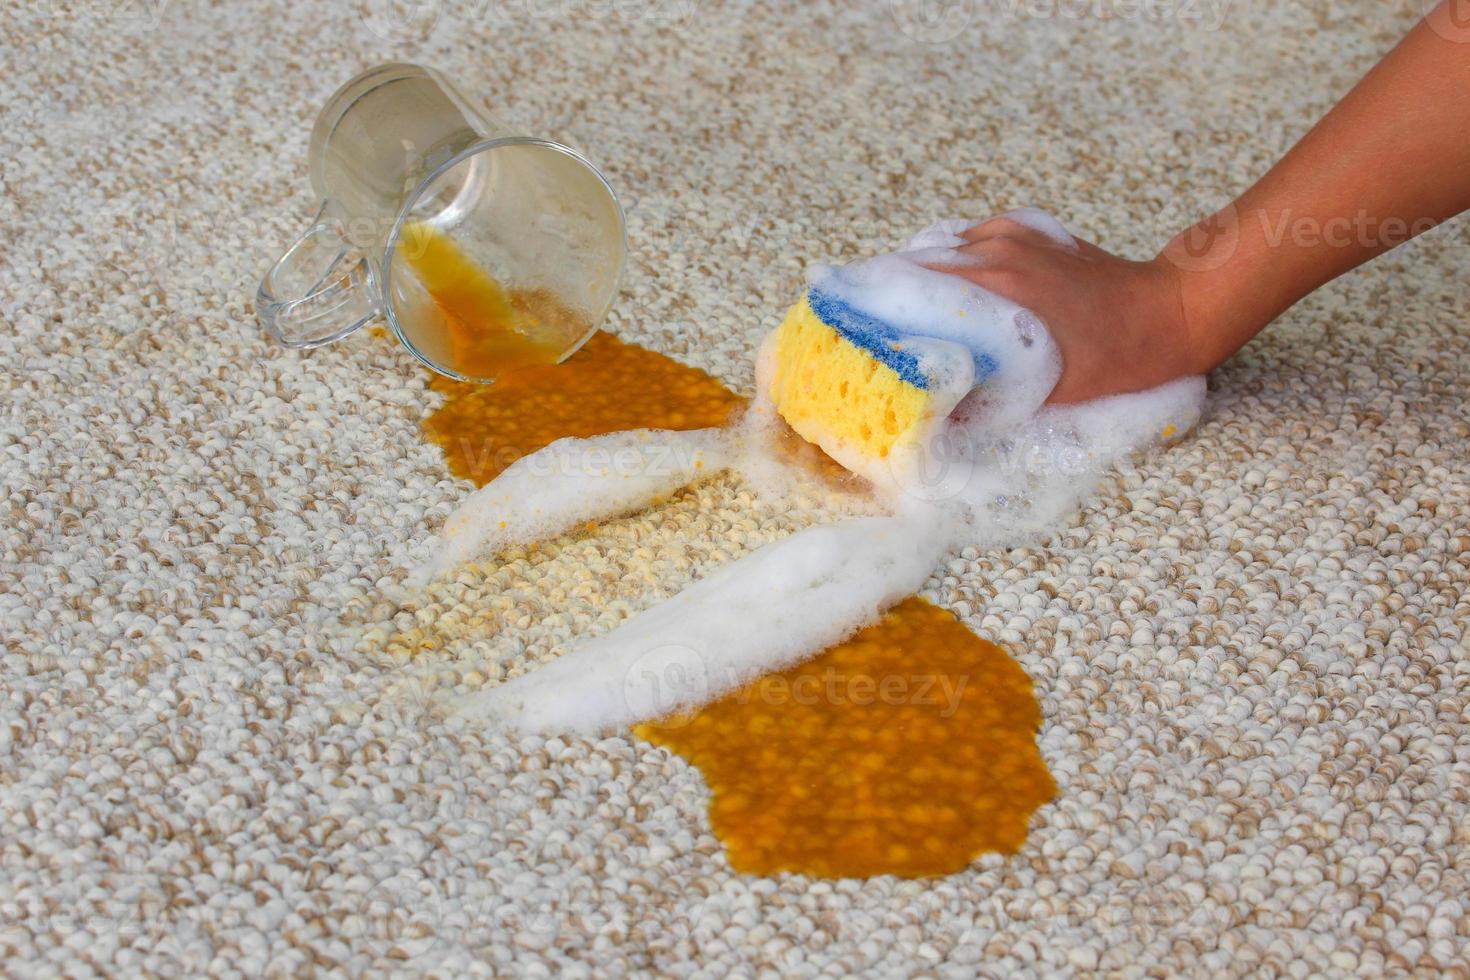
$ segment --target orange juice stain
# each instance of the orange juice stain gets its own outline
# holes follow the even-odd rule
[[[1030,813],[1053,795],[1054,786],[1033,740],[1041,716],[1025,672],[1000,649],[976,637],[946,611],[914,597],[895,608],[879,623],[802,665],[766,677],[687,716],[638,726],[635,733],[680,754],[702,770],[713,794],[710,819],[736,870],[761,874],[792,870],[821,876],[934,875],[960,870],[982,851],[1013,852],[1023,843]],[[691,429],[723,425],[744,401],[704,372],[600,332],[562,364],[523,363],[489,386],[461,382],[435,374],[429,383],[448,398],[423,424],[427,437],[444,450],[452,473],[483,485],[517,459],[559,438],[592,436],[632,428]],[[473,280],[430,274],[424,280],[444,286],[434,300],[470,337],[486,314],[518,325],[516,297]],[[793,434],[775,449],[791,462],[838,481],[839,467]],[[565,318],[542,299],[549,319]]]
[[[553,363],[589,331],[587,318],[562,307],[545,290],[507,290],[466,255],[450,238],[426,223],[416,222],[404,226],[397,253],[435,304],[443,320],[447,367],[472,378],[494,378],[522,366]]]
[[[1025,672],[1000,648],[977,637],[947,611],[913,597],[896,607],[880,622],[806,663],[757,680],[693,713],[635,727],[635,733],[684,757],[702,771],[712,793],[710,820],[736,871],[764,875],[784,871],[831,877],[943,875],[962,869],[983,851],[1015,852],[1024,841],[1031,813],[1055,794],[1055,786],[1033,740],[1042,717]]]
[[[647,349],[598,333],[564,363],[524,367],[487,386],[460,382],[441,376],[432,377],[431,386],[449,398],[423,425],[429,439],[444,449],[450,470],[456,475],[483,485],[517,459],[565,436],[587,437],[634,428],[693,429],[723,425],[744,400],[704,372]]]

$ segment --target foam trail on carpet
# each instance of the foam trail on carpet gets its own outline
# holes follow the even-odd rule
[[[964,221],[950,219],[922,231],[901,249],[841,268],[815,267],[806,294],[764,343],[758,356],[757,399],[747,419],[725,432],[619,434],[591,440],[563,439],[520,461],[473,495],[451,519],[428,571],[438,574],[471,555],[564,530],[591,515],[625,512],[691,481],[709,465],[746,465],[754,475],[775,469],[760,435],[782,421],[870,483],[891,516],[810,529],[757,551],[596,639],[581,643],[550,666],[454,702],[457,716],[528,731],[600,733],[704,703],[760,675],[817,653],[875,621],[890,605],[918,591],[946,551],[968,545],[995,547],[1046,531],[1080,503],[1104,471],[1125,456],[1186,432],[1198,418],[1204,395],[1203,378],[1186,378],[1143,392],[1057,408],[1042,405],[1063,370],[1056,344],[1035,314],[935,266],[961,265]],[[649,454],[634,449],[676,440],[698,464],[633,478]],[[1075,244],[1054,218],[1031,210],[1011,213],[1068,248]],[[627,451],[632,467],[585,466],[589,452]],[[569,468],[575,471],[544,485],[534,474]],[[660,696],[634,697],[641,674]]]
[[[874,516],[807,530],[729,564],[664,602],[647,609],[610,634],[586,642],[550,664],[486,692],[465,698],[457,706],[457,716],[521,730],[597,734],[706,702],[765,673],[786,666],[844,639],[894,604],[920,589],[948,544],[932,520]]]
[[[685,431],[639,429],[588,438],[558,440],[515,461],[490,483],[471,494],[446,522],[433,556],[409,576],[408,585],[422,585],[471,558],[555,536],[583,523],[622,515],[702,478],[714,475],[730,464],[730,440],[724,431],[712,429]]]

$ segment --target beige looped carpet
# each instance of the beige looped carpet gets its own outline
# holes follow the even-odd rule
[[[939,216],[1040,205],[1084,236],[1141,257],[1189,217],[1229,198],[1279,154],[1418,16],[1417,2],[959,0],[890,4],[696,5],[690,0],[196,4],[165,0],[54,0],[3,8],[0,493],[0,971],[8,974],[702,976],[1470,974],[1470,650],[1470,441],[1467,223],[1455,222],[1310,298],[1215,376],[1206,421],[1179,448],[1121,472],[1047,548],[952,555],[925,593],[1013,652],[1033,679],[1046,717],[1038,740],[1060,788],[1016,858],[989,857],[942,881],[822,881],[733,875],[708,827],[701,776],[678,759],[629,738],[511,740],[434,721],[432,691],[522,669],[811,517],[763,513],[737,485],[717,482],[658,511],[486,571],[483,585],[421,606],[395,592],[397,577],[466,491],[417,432],[435,397],[407,354],[372,336],[302,355],[266,343],[250,310],[257,277],[311,213],[304,161],[312,117],[332,88],[369,63],[402,58],[440,66],[520,129],[576,143],[604,166],[629,208],[631,268],[609,328],[749,389],[753,346],[797,293],[803,263],[874,252]],[[408,657],[415,636],[443,629],[439,656]]]

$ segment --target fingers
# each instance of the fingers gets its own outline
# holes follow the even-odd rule
[[[1029,308],[1049,289],[1062,288],[1087,265],[1093,264],[1096,249],[1085,242],[1069,237],[1065,244],[1032,223],[1006,215],[1000,215],[958,232],[963,242],[949,251],[952,261],[939,255],[922,263],[925,267],[964,278],[986,290]]]
[[[1091,264],[1108,255],[1089,242],[1077,238],[1065,246],[1040,232],[1022,227],[1015,231],[1004,225],[992,226],[992,221],[971,230],[978,236],[952,250],[959,258],[956,267],[1009,268],[1065,267],[1075,263]]]
[[[977,241],[991,236],[1010,237],[1041,242],[1067,250],[1075,248],[1075,239],[1054,216],[1032,207],[1020,207],[1001,214],[971,229]]]
[[[1010,294],[1027,280],[1052,267],[1058,255],[1056,245],[1045,241],[1037,241],[1006,235],[997,235],[961,246],[954,250],[957,260],[952,271],[991,291],[1015,299]]]
[[[959,236],[967,242],[973,244],[999,239],[1010,239],[1027,243],[1055,247],[1059,244],[1056,240],[1033,227],[1022,223],[1006,215],[1000,215],[986,220],[963,231]]]
[[[1022,264],[977,262],[972,259],[966,261],[965,257],[974,246],[965,246],[964,250],[957,250],[955,263],[925,262],[924,266],[937,272],[958,276],[992,293],[1028,307],[1035,281],[1032,273]]]

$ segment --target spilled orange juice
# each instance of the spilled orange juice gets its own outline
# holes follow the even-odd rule
[[[881,622],[804,664],[772,674],[689,715],[637,726],[634,733],[681,755],[702,771],[711,790],[710,821],[736,870],[758,874],[792,871],[827,877],[891,874],[910,877],[954,873],[983,851],[1014,852],[1025,840],[1030,815],[1056,790],[1034,740],[1041,716],[1026,674],[1002,649],[975,636],[947,611],[914,597],[894,609]],[[451,472],[483,485],[520,457],[565,436],[586,437],[633,428],[693,429],[722,425],[745,402],[708,374],[602,332],[560,366],[528,356],[490,387],[434,376],[430,385],[448,398],[423,424],[427,438],[443,448]],[[426,238],[426,255],[438,256],[424,278],[461,337],[465,357],[494,359],[527,351],[513,338],[535,330],[530,303],[511,294]],[[395,641],[427,651],[443,644],[429,633],[450,627],[429,622]]]
[[[522,366],[489,386],[470,384],[435,375],[430,387],[447,395],[447,401],[422,424],[428,439],[443,448],[451,473],[484,484],[517,459],[564,437],[589,437],[633,428],[696,429],[723,425],[745,401],[704,372],[637,345],[625,343],[606,333],[597,333],[565,363]]]
[[[1042,718],[1027,675],[1004,650],[975,636],[950,613],[919,598],[909,598],[876,624],[806,663],[764,677],[688,715],[637,726],[635,733],[684,757],[702,771],[712,793],[710,820],[735,870],[763,875],[786,871],[826,877],[933,876],[961,870],[983,851],[1015,852],[1025,840],[1030,814],[1055,794],[1055,786],[1034,740]]]

